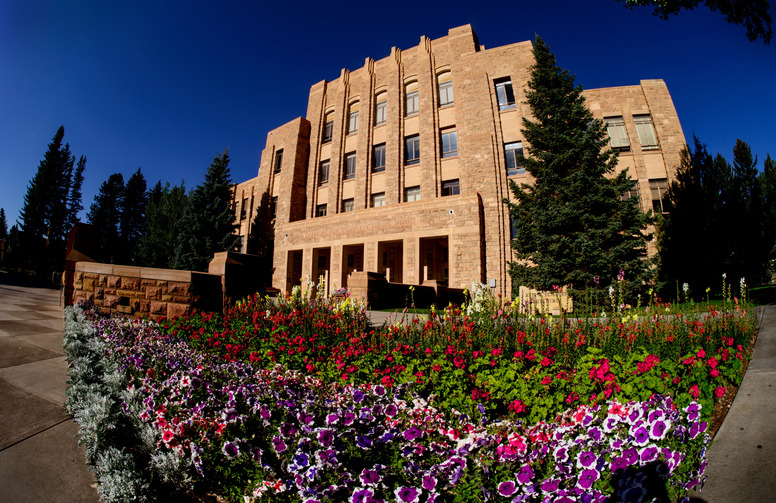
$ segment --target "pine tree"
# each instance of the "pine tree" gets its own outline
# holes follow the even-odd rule
[[[523,134],[528,144],[524,165],[534,179],[534,185],[509,183],[517,202],[507,202],[517,234],[512,242],[518,260],[509,264],[514,290],[522,285],[545,290],[554,287],[568,285],[578,290],[592,288],[604,289],[623,271],[630,285],[640,285],[650,272],[646,258],[646,229],[651,219],[641,211],[635,198],[625,200],[620,196],[632,188],[634,182],[624,170],[614,176],[617,160],[616,154],[607,147],[608,137],[602,121],[595,119],[585,103],[581,88],[567,71],[556,66],[555,58],[543,40],[537,35],[533,50],[535,59],[526,97],[535,120],[523,119]]]
[[[168,182],[163,188],[160,181],[149,192],[146,210],[145,231],[138,241],[138,264],[148,267],[165,268],[173,268],[175,264],[175,256],[178,234],[177,227],[188,205],[188,199],[183,182],[178,186],[171,187]]]
[[[4,210],[4,208],[0,208],[0,239],[6,240],[8,236],[8,232],[6,216]]]
[[[78,214],[83,210],[82,197],[82,186],[84,179],[84,174],[86,162],[86,158],[81,155],[74,171],[68,196],[67,219],[66,229],[68,234],[74,225],[79,222],[79,218]]]
[[[87,216],[88,222],[93,225],[97,234],[98,244],[98,256],[94,258],[100,262],[109,263],[116,263],[122,256],[122,244],[120,232],[121,209],[123,204],[125,190],[123,176],[119,173],[114,173],[102,184]]]
[[[776,273],[774,266],[774,261],[776,261],[776,162],[767,154],[759,180],[763,197],[763,225],[765,230],[764,237],[765,243],[769,246],[768,269],[769,274]]]
[[[61,270],[64,265],[64,256],[67,233],[70,231],[68,206],[73,182],[73,169],[74,159],[68,144],[62,145],[64,134],[64,127],[60,126],[48,148],[39,166],[28,187],[20,214],[21,239],[19,255],[22,261],[21,266],[46,276],[51,270]]]
[[[228,150],[216,156],[206,172],[205,181],[190,193],[189,204],[179,226],[179,240],[176,252],[176,268],[200,271],[206,271],[214,253],[233,250],[238,238],[234,234],[235,226],[235,216],[231,208],[232,192],[229,164]]]
[[[120,238],[122,245],[122,252],[119,262],[127,264],[138,264],[137,249],[140,237],[144,234],[145,215],[147,202],[147,182],[139,168],[128,180],[125,187],[123,203],[121,207],[120,218]]]

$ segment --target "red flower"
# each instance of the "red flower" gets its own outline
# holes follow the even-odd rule
[[[525,411],[526,409],[524,402],[520,400],[515,400],[508,406],[509,410],[514,412],[518,414]]]
[[[726,388],[723,386],[719,387],[716,387],[715,390],[715,396],[718,398],[720,398],[725,395]]]
[[[465,360],[460,356],[456,356],[453,361],[454,365],[458,368],[463,368],[465,365]]]
[[[548,375],[549,376],[545,376],[542,380],[542,384],[544,385],[548,385],[552,383],[553,379],[553,377]]]

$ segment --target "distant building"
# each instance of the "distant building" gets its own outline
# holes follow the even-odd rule
[[[430,279],[463,289],[476,281],[491,285],[499,293],[509,296],[512,287],[506,263],[512,259],[510,218],[502,199],[511,196],[507,180],[530,183],[530,177],[520,165],[523,154],[522,118],[531,114],[524,97],[533,59],[530,41],[485,50],[469,25],[450,29],[447,36],[434,40],[422,37],[418,46],[405,50],[392,48],[389,56],[376,61],[368,57],[363,67],[353,71],[343,69],[338,79],[316,83],[310,91],[306,118],[298,118],[269,133],[257,177],[236,185],[234,200],[243,252],[266,254],[271,257],[272,285],[284,292],[307,277],[317,282],[328,277],[326,291],[347,285],[348,274],[355,270],[385,273],[389,282],[419,285]],[[638,183],[626,197],[638,197],[642,208],[661,210],[661,197],[674,175],[685,140],[673,102],[663,80],[642,80],[639,85],[587,90],[584,94],[594,115],[606,121],[612,147],[620,151],[619,169],[627,168]],[[250,240],[251,232],[260,239]]]

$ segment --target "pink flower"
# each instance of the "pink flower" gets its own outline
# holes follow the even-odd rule
[[[699,397],[700,393],[699,388],[697,384],[695,384],[689,389],[689,393],[693,396],[694,399],[697,399]]]
[[[551,365],[552,365],[553,361],[546,357],[544,357],[540,362],[543,367],[547,367]]]
[[[551,376],[545,376],[542,380],[542,384],[544,385],[548,385],[552,383],[553,379],[553,377]]]
[[[710,375],[713,377],[718,377],[719,375],[719,370],[715,368],[714,368],[710,371]]]
[[[525,411],[526,409],[524,402],[520,400],[515,400],[509,405],[508,409],[518,414]]]
[[[720,398],[725,395],[725,390],[726,390],[724,386],[720,386],[715,388],[715,396],[718,398]]]
[[[700,349],[697,353],[697,358],[704,358],[706,354],[704,350],[702,349]]]
[[[460,356],[456,356],[453,361],[454,365],[458,368],[462,368],[465,366],[465,362],[464,358]]]

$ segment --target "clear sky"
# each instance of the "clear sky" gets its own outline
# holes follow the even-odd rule
[[[83,202],[87,211],[103,180],[116,171],[128,178],[139,166],[151,186],[158,180],[178,185],[183,179],[189,190],[200,183],[212,157],[228,148],[235,183],[255,177],[268,131],[304,114],[310,86],[319,81],[337,79],[342,68],[359,69],[367,56],[378,59],[388,56],[392,46],[406,49],[417,45],[422,34],[435,39],[446,35],[449,28],[470,23],[486,49],[542,36],[555,54],[559,65],[570,70],[584,88],[636,85],[642,79],[662,78],[667,83],[688,142],[695,133],[711,150],[729,157],[737,137],[749,142],[761,168],[767,152],[776,159],[776,43],[749,42],[742,26],[727,24],[723,17],[704,8],[683,12],[664,22],[646,9],[629,10],[614,0],[391,2],[200,0],[166,0],[119,2],[100,0],[0,0],[0,206],[5,209],[9,227],[16,222],[29,182],[59,125],[65,125],[65,140],[75,155],[87,157]]]

